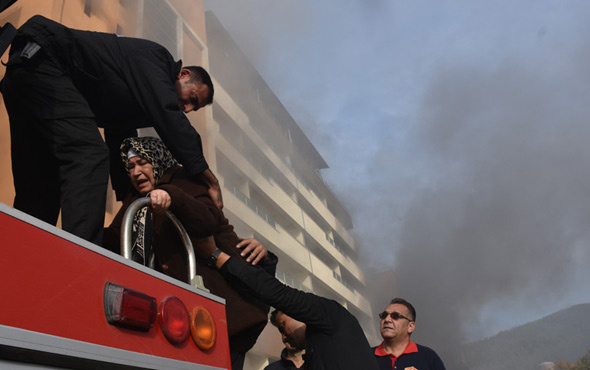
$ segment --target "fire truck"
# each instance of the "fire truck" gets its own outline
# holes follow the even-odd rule
[[[194,278],[191,284],[178,281],[129,259],[130,251],[127,241],[131,238],[128,231],[123,233],[122,255],[118,255],[1,203],[0,205],[0,369],[231,369],[224,300],[199,287],[199,278]],[[189,252],[189,276],[196,276],[194,258]],[[139,201],[136,207],[145,206]],[[130,224],[127,217],[123,224]],[[135,211],[131,206],[127,213]]]

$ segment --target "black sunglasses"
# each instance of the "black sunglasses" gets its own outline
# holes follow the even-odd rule
[[[381,320],[383,320],[387,318],[389,315],[393,320],[397,320],[401,318],[410,321],[410,322],[414,321],[396,311],[389,313],[385,311],[381,313],[380,312],[379,316]]]

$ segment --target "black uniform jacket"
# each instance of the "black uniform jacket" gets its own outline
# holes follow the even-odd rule
[[[281,353],[281,359],[270,364],[263,369],[266,370],[296,370],[297,368],[293,362],[287,358],[287,350],[288,349],[284,348]]]
[[[203,155],[201,138],[179,107],[175,84],[182,62],[175,62],[172,56],[163,46],[151,41],[112,34],[71,29],[41,16],[34,16],[21,27],[13,44],[31,39],[40,45],[45,56],[57,63],[70,78],[89,104],[91,111],[81,113],[78,106],[75,111],[67,112],[67,105],[60,107],[61,115],[95,117],[98,125],[105,128],[105,136],[111,152],[112,164],[119,164],[119,145],[123,138],[136,136],[136,128],[153,127],[177,160],[181,163],[191,176],[202,172],[209,167]],[[115,184],[126,184],[120,176],[126,177],[125,172],[117,172]],[[36,104],[35,109],[53,111],[55,107]],[[125,189],[117,187],[119,199]]]
[[[220,269],[223,276],[233,285],[244,285],[262,301],[278,309],[293,318],[306,324],[306,353],[304,357],[307,369],[370,370],[378,370],[378,366],[365,336],[356,318],[337,302],[309,293],[304,292],[287,286],[268,274],[245,263],[237,258],[231,257]]]

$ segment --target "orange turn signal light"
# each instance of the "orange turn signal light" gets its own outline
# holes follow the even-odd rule
[[[216,326],[212,314],[205,307],[197,306],[191,310],[190,319],[191,335],[195,343],[200,349],[205,351],[210,349],[215,345],[216,339]]]

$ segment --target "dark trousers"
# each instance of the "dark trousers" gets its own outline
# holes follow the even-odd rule
[[[232,370],[243,370],[245,359],[246,354],[242,352],[238,352],[230,351]]]
[[[30,59],[21,60],[12,50],[1,89],[10,120],[12,165],[16,195],[14,207],[55,226],[61,208],[63,229],[96,244],[101,245],[104,220],[109,165],[108,160],[108,150],[98,130],[96,122],[88,104],[65,72],[41,51]]]

